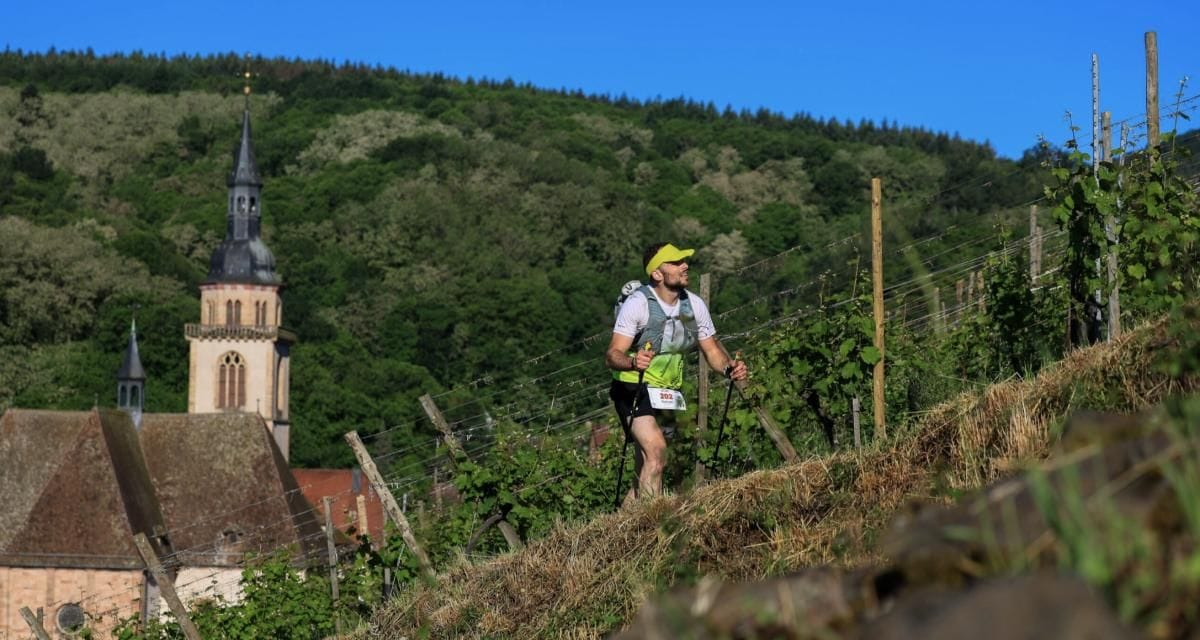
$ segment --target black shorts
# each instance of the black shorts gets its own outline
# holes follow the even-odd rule
[[[649,416],[655,417],[666,438],[673,436],[675,429],[675,411],[660,411],[653,408],[650,401],[647,385],[627,382],[614,379],[611,385],[609,394],[627,438],[631,437],[630,430],[631,426],[627,422],[630,416],[630,410],[634,411],[634,417]],[[637,399],[636,409],[632,404],[636,393]]]

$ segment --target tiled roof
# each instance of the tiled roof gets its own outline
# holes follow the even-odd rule
[[[367,519],[367,532],[373,542],[382,542],[384,529],[384,510],[382,502],[364,475],[358,472],[359,480],[355,481],[356,470],[346,469],[294,469],[293,473],[299,486],[309,502],[316,507],[318,517],[323,524],[323,497],[328,496],[333,498],[332,511],[334,527],[345,533],[357,535],[360,531],[357,512],[357,496],[364,496]]]
[[[216,413],[208,414],[145,414],[140,435],[156,494],[162,506],[171,542],[184,565],[225,565],[240,558],[243,552],[263,553],[291,546],[311,557],[323,554],[325,546],[316,514],[303,495],[261,417],[252,413]]]
[[[5,506],[0,511],[0,563],[19,566],[81,566],[115,568],[142,567],[132,541],[133,534],[141,532],[153,537],[155,526],[162,527],[164,521],[153,492],[135,430],[126,413],[117,411],[62,412],[8,410],[0,420],[0,493],[5,496]]]
[[[188,566],[223,566],[237,563],[245,552],[268,552],[290,547],[304,554],[297,558],[324,561],[324,540],[315,512],[304,497],[262,419],[255,414],[146,414],[139,434],[125,412],[102,410],[79,412],[10,410],[0,417],[0,545],[0,566],[138,568],[143,566],[131,540],[135,533],[146,533],[154,542],[156,532],[166,532],[166,540],[156,549],[167,563]]]

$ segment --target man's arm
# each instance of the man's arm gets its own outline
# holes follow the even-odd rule
[[[743,380],[749,375],[744,361],[731,359],[726,350],[715,336],[699,340],[699,346],[710,368],[723,373],[732,365],[732,368],[728,375],[732,380]]]

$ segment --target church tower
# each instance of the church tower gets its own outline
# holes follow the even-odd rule
[[[130,416],[135,428],[140,429],[144,404],[144,387],[146,378],[144,369],[139,356],[136,334],[136,323],[131,321],[130,339],[117,375],[118,392],[117,407],[121,410],[126,411]]]
[[[281,282],[275,271],[275,259],[260,237],[263,183],[253,153],[248,101],[243,114],[241,140],[227,181],[228,199],[225,239],[212,254],[208,276],[201,286],[201,322],[186,325],[184,332],[190,345],[188,413],[233,412],[257,412],[265,419],[286,459],[289,451],[289,354],[295,335],[281,328],[282,317]]]

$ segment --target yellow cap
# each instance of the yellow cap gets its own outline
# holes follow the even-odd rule
[[[679,261],[689,257],[694,254],[694,249],[681,250],[671,244],[666,244],[654,255],[646,266],[646,274],[649,275],[664,263]]]

